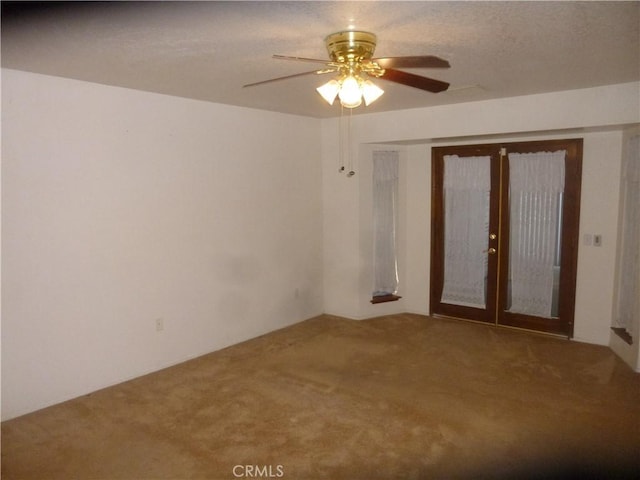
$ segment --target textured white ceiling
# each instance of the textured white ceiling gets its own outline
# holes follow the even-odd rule
[[[339,116],[340,106],[328,107],[313,89],[331,77],[313,75],[247,88],[244,84],[316,69],[316,64],[271,59],[273,54],[327,59],[323,38],[331,33],[352,28],[374,32],[379,37],[375,56],[434,55],[450,60],[450,70],[414,69],[410,72],[451,82],[450,91],[434,94],[381,80],[376,81],[387,93],[370,107],[359,107],[354,113],[377,112],[604,85],[640,80],[640,2],[495,2],[372,1],[212,2],[182,2],[32,3],[17,6],[11,2],[2,2],[2,63],[4,67],[215,102],[317,117]]]

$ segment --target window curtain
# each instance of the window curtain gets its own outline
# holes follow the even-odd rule
[[[398,278],[396,248],[396,226],[398,187],[399,151],[373,151],[373,217],[374,239],[374,287],[373,296],[396,295],[398,288]]]
[[[486,304],[486,295],[485,291],[487,268],[487,260],[490,190],[490,156],[460,157],[456,155],[444,155],[444,208],[445,212],[444,253],[444,280],[442,302],[452,304],[483,308]]]
[[[554,269],[559,263],[558,239],[560,234],[561,208],[561,200],[564,187],[565,165],[565,150],[556,152],[518,153],[509,153],[510,195],[510,240],[509,273],[511,289],[511,304],[509,310],[513,312],[544,317],[552,317],[554,278]]]
[[[634,136],[629,139],[627,144],[626,153],[623,159],[622,174],[622,197],[621,238],[618,271],[618,294],[616,300],[614,320],[618,327],[625,328],[632,338],[638,338],[640,318],[640,164],[640,136]]]

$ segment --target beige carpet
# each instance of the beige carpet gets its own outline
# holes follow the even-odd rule
[[[398,315],[357,322],[325,315],[151,375],[88,395],[2,424],[2,479],[223,479],[246,478],[323,479],[528,478],[632,478],[640,464],[640,379],[607,348],[464,322],[411,315]]]

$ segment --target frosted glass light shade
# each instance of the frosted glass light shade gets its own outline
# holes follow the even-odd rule
[[[338,94],[342,105],[347,108],[354,108],[358,106],[362,103],[362,94],[358,80],[353,76],[350,75],[343,80],[340,90]]]
[[[332,105],[340,89],[340,84],[334,78],[328,82],[324,84],[316,89],[318,93],[322,96],[325,101],[331,105]]]
[[[379,98],[385,91],[374,84],[368,79],[362,86],[362,94],[364,98],[365,104],[367,106],[369,105]]]
[[[363,81],[364,80],[354,75],[350,75],[340,80],[333,79],[324,84],[316,89],[317,91],[329,105],[333,105],[336,97],[339,97],[341,104],[346,108],[355,108],[361,105],[363,98],[367,107],[380,97],[384,91],[369,80]]]

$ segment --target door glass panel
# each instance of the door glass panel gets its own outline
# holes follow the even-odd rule
[[[517,153],[509,153],[509,228],[510,232],[509,249],[509,276],[507,308],[510,312],[549,318],[558,316],[558,304],[560,271],[562,208],[566,152],[562,150],[557,152]]]
[[[460,157],[456,155],[444,155],[444,281],[441,302],[451,304],[482,308],[486,307],[487,255],[491,178],[491,156]]]

